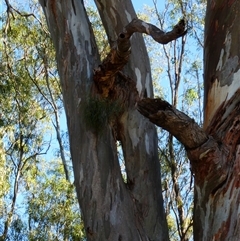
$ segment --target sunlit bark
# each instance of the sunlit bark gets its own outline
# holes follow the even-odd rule
[[[240,164],[239,141],[240,137],[239,133],[240,127],[239,122],[240,118],[239,111],[240,74],[239,65],[240,50],[239,45],[239,41],[240,33],[239,28],[240,14],[239,16],[240,5],[239,1],[232,1],[216,2],[208,1],[206,17],[205,36],[205,48],[204,52],[205,64],[205,116],[204,127],[208,135],[211,135],[217,142],[214,153],[220,152],[217,159],[211,148],[207,150],[208,154],[200,160],[204,163],[197,170],[196,174],[195,193],[195,221],[198,216],[198,222],[195,222],[195,234],[194,235],[196,240],[204,239],[209,240],[235,241],[240,240],[240,216],[239,212],[240,198],[240,187],[239,182]],[[211,170],[208,165],[209,161],[218,163],[217,167]],[[219,180],[218,186],[214,186],[217,180]]]

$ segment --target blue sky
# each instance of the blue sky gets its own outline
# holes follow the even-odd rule
[[[145,4],[146,5],[153,7],[153,0],[132,0],[132,2],[134,6],[136,12],[138,12],[142,10],[143,10]],[[159,9],[163,8],[165,1],[166,0],[155,0],[157,3],[157,5]]]
[[[138,12],[142,10],[143,10],[144,5],[153,6],[153,0],[132,0],[132,2],[134,6],[136,12]],[[165,1],[161,0],[158,0],[157,2],[158,8],[163,7],[163,5]],[[4,1],[0,1],[0,11],[1,13],[4,9],[2,8],[5,8],[5,4]],[[12,0],[10,0],[10,3],[12,3]]]
[[[132,0],[132,2],[134,6],[136,12],[140,11],[141,10],[142,10],[144,5],[149,5],[149,6],[153,5],[152,0]]]

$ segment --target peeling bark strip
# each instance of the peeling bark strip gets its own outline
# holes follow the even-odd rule
[[[107,97],[110,90],[111,90],[115,80],[115,76],[124,66],[128,61],[130,56],[131,50],[130,40],[126,38],[120,34],[118,39],[117,42],[117,46],[113,47],[107,57],[103,62],[102,64],[98,66],[98,68],[94,70],[94,80],[97,86],[99,91],[102,95],[103,97]]]
[[[208,137],[206,133],[200,128],[196,122],[185,114],[183,112],[179,111],[167,102],[163,100],[159,99],[153,99],[147,98],[138,102],[138,109],[140,113],[146,117],[153,123],[163,128],[168,131],[173,135],[184,145],[186,149],[193,149],[197,148],[207,141]]]
[[[171,41],[183,36],[188,32],[185,29],[185,20],[180,20],[178,24],[174,26],[172,31],[166,33],[155,26],[149,23],[147,23],[139,19],[133,19],[124,29],[122,33],[120,33],[116,42],[116,43],[104,61],[94,71],[94,80],[97,87],[99,91],[103,97],[108,97],[109,91],[111,90],[115,80],[116,73],[120,71],[125,65],[128,62],[131,51],[131,47],[130,38],[135,32],[148,34],[156,41],[162,44],[166,44]]]

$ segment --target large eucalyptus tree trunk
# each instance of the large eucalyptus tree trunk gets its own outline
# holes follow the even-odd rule
[[[195,229],[194,236],[196,240],[209,240],[236,241],[240,240],[240,134],[240,60],[240,50],[239,46],[240,32],[239,24],[240,20],[240,1],[209,1],[207,6],[205,32],[205,48],[204,52],[205,64],[205,113],[204,128],[209,137],[205,151],[200,155],[197,165],[195,183]],[[214,146],[209,145],[214,138],[215,143]]]
[[[107,76],[109,64],[103,69],[104,63],[99,67],[100,62],[93,33],[82,1],[38,0],[43,8],[54,45],[56,49],[56,56],[67,118],[76,189],[88,240],[132,240],[168,240],[168,233],[162,198],[160,170],[157,149],[157,137],[154,125],[140,115],[136,110],[136,100],[145,96],[152,97],[152,86],[149,62],[143,40],[140,35],[133,37],[132,54],[130,61],[123,72]],[[118,38],[118,34],[123,31],[124,27],[136,16],[130,1],[96,1],[100,14],[111,44]],[[111,123],[106,123],[99,132],[89,127],[84,113],[91,111],[90,100],[106,103],[100,99],[117,100],[121,100],[121,114]],[[126,184],[121,175],[116,145],[116,140],[120,141],[122,145],[127,175]],[[122,66],[127,62],[130,52],[129,41],[127,38],[127,46],[123,44],[123,56],[120,52],[121,46],[114,49],[110,59],[116,57],[124,60],[125,52],[127,55],[126,60]],[[102,80],[111,79],[110,83],[101,86]]]
[[[208,0],[206,16],[205,37],[205,70],[204,74],[205,84],[205,113],[204,128],[200,128],[194,121],[183,113],[177,110],[168,103],[160,99],[155,100],[149,99],[145,99],[139,102],[138,107],[140,112],[147,117],[154,123],[166,129],[182,142],[185,147],[192,166],[192,170],[195,177],[194,216],[194,240],[215,241],[240,241],[240,68],[240,50],[239,46],[240,32],[239,24],[240,20],[240,1],[214,1]]]

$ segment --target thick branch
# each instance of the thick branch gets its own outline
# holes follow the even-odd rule
[[[208,140],[207,134],[200,128],[196,122],[185,114],[183,112],[179,111],[167,102],[160,99],[151,99],[147,98],[138,102],[138,109],[140,113],[146,117],[153,123],[159,126],[168,131],[173,135],[184,145],[186,149],[194,149],[200,146]]]

